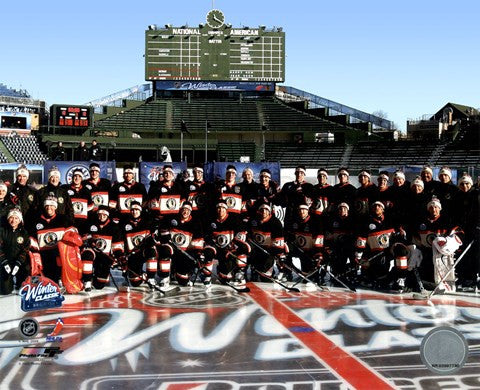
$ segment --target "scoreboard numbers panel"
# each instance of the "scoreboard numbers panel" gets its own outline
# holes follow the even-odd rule
[[[261,28],[256,29],[223,27],[216,29],[207,26],[193,28],[177,28],[173,27],[145,31],[146,50],[145,55],[145,77],[147,81],[166,80],[203,80],[283,82],[285,75],[285,33],[281,31],[272,31]]]
[[[56,104],[51,106],[51,117],[53,121],[53,126],[68,127],[84,127],[86,128],[92,125],[92,118],[93,112],[92,107],[88,106],[82,106],[68,105]]]

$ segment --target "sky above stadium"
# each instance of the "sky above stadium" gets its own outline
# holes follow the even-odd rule
[[[0,82],[12,87],[27,89],[34,98],[44,100],[50,105],[56,103],[81,104],[145,82],[144,77],[144,32],[149,24],[196,25],[204,22],[206,13],[213,7],[223,10],[227,22],[235,27],[248,26],[283,27],[286,34],[286,79],[284,85],[292,86],[320,96],[369,113],[381,111],[401,129],[405,129],[407,119],[417,119],[426,114],[433,114],[449,101],[480,108],[480,30],[478,26],[480,4],[479,0],[435,1],[338,0],[334,1],[313,0],[295,1],[265,0],[217,0],[135,1],[121,2],[108,0],[71,2],[53,0],[40,2],[30,0],[24,3],[9,1],[2,3],[0,29],[2,40],[0,52]]]

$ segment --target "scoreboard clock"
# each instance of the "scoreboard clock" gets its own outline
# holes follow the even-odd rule
[[[92,107],[88,106],[60,105],[51,105],[51,116],[53,120],[53,125],[60,127],[75,127],[86,128],[91,126],[92,111]]]
[[[267,29],[264,25],[257,28],[243,27],[235,28],[226,22],[223,12],[217,9],[212,9],[207,13],[205,23],[194,27],[183,26],[178,28],[167,25],[162,28],[155,26],[145,31],[145,77],[147,81],[168,80],[193,80],[271,82],[283,82],[285,77],[285,34],[281,28]]]

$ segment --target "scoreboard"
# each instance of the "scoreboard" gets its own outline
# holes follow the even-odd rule
[[[167,25],[163,28],[153,28],[145,31],[145,77],[147,81],[166,80],[200,80],[283,82],[285,70],[285,33],[280,29],[268,30],[263,26],[256,28],[243,27],[235,28],[224,24],[223,14],[218,10],[211,10],[207,16],[207,24],[201,24],[197,27],[172,27]]]
[[[88,106],[60,105],[55,104],[51,106],[51,114],[52,122],[54,126],[65,127],[84,127],[86,128],[92,125],[92,107]]]

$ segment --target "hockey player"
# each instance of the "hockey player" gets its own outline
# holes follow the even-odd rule
[[[135,181],[133,167],[132,165],[125,165],[124,168],[123,175],[124,181],[116,184],[112,186],[109,204],[109,208],[116,210],[120,215],[130,213],[130,205],[132,201],[137,201],[143,206],[147,199],[147,195],[145,187],[143,184]]]
[[[260,172],[258,190],[256,202],[263,203],[270,203],[277,204],[277,200],[280,189],[278,183],[277,183],[271,179],[272,175],[270,169],[262,169]]]
[[[391,191],[388,185],[389,181],[389,176],[387,171],[380,171],[377,180],[377,186],[374,192],[373,198],[370,202],[378,201],[382,202],[385,206],[385,214],[390,215],[393,205],[393,201]]]
[[[33,218],[35,213],[34,210],[36,193],[37,193],[36,189],[28,183],[30,173],[25,165],[20,165],[16,171],[16,181],[10,186],[9,190],[13,201],[16,205],[20,207],[22,214],[26,219]]]
[[[465,254],[464,259],[459,263],[457,268],[458,274],[457,289],[463,291],[472,291],[475,287],[475,283],[477,279],[477,275],[480,271],[479,245],[478,238],[480,235],[479,221],[480,217],[479,208],[480,204],[479,191],[473,188],[473,178],[469,175],[465,173],[458,181],[459,190],[456,194],[453,200],[453,214],[455,224],[460,226],[465,233],[465,243],[467,246],[470,241],[474,241],[473,245],[469,252]]]
[[[325,261],[331,265],[333,273],[340,277],[344,277],[353,281],[356,277],[356,264],[354,261],[354,255],[356,227],[354,219],[349,212],[350,207],[347,202],[342,202],[337,207],[336,212],[331,214],[327,219],[325,225],[325,245],[324,253],[326,257]]]
[[[202,166],[196,165],[193,169],[193,180],[189,180],[186,184],[187,194],[187,199],[192,205],[192,215],[195,219],[198,215],[202,221],[205,221],[212,212],[213,204],[212,197],[214,193],[214,188],[212,184],[204,180],[204,171]]]
[[[98,163],[92,162],[89,166],[90,177],[83,182],[82,184],[90,193],[93,205],[93,211],[96,211],[100,205],[109,206],[109,193],[111,189],[111,184],[110,180],[100,177],[100,166]]]
[[[439,187],[439,181],[433,179],[433,169],[429,166],[425,166],[422,168],[421,175],[420,173],[421,178],[424,183],[424,191],[428,197],[428,198],[432,198],[432,196],[434,196],[438,197]]]
[[[282,206],[286,207],[284,224],[286,225],[290,224],[295,216],[298,205],[305,203],[310,204],[313,189],[313,185],[305,180],[306,173],[306,168],[304,165],[300,165],[295,168],[295,181],[285,183],[282,188],[279,197]]]
[[[448,236],[454,233],[461,234],[461,229],[453,225],[441,212],[442,206],[438,198],[434,197],[427,205],[428,215],[417,220],[413,234],[414,242],[422,252],[423,260],[420,269],[420,273],[422,279],[430,282],[434,280],[435,266],[435,261],[441,261],[441,256],[434,260],[432,253],[432,245],[435,238]]]
[[[243,224],[238,215],[233,213],[229,214],[227,203],[222,199],[217,202],[215,216],[210,222],[206,230],[206,245],[204,251],[205,262],[202,270],[204,275],[204,284],[209,286],[211,278],[211,273],[214,259],[218,261],[217,271],[219,277],[226,281],[230,281],[233,277],[236,284],[241,285],[245,283],[245,271],[247,267],[247,254],[252,250],[246,240],[246,228]]]
[[[452,172],[450,168],[446,166],[442,166],[440,170],[438,176],[439,180],[439,184],[437,186],[437,196],[442,205],[442,212],[446,217],[450,219],[454,218],[454,215],[452,213],[454,205],[453,202],[454,198],[459,190],[459,188],[453,184],[451,180],[452,176]]]
[[[157,245],[156,247],[158,255],[159,267],[158,273],[160,278],[160,288],[165,289],[169,289],[170,277],[172,267],[176,279],[179,285],[184,286],[188,284],[191,275],[197,264],[192,261],[192,257],[198,261],[202,261],[204,244],[203,234],[200,221],[193,218],[191,214],[192,210],[191,202],[185,201],[180,208],[180,212],[171,219],[166,219],[162,220],[153,237]]]
[[[285,234],[289,251],[287,260],[291,265],[292,257],[298,257],[301,262],[301,271],[306,274],[310,273],[323,262],[323,250],[324,238],[322,222],[320,221],[320,217],[314,214],[310,216],[309,207],[305,202],[297,206],[297,214],[292,224],[285,227]],[[279,270],[281,272],[286,270]]]
[[[157,181],[155,185],[150,187],[148,195],[148,206],[152,216],[157,222],[168,216],[176,215],[180,210],[180,206],[185,197],[182,191],[182,186],[177,182],[175,182],[175,177],[173,169],[171,165],[166,165],[163,167],[162,174],[163,180]]]
[[[48,177],[48,181],[47,185],[38,191],[36,201],[36,207],[37,212],[41,213],[43,209],[46,198],[52,197],[56,198],[57,205],[56,214],[61,215],[65,215],[69,224],[73,224],[74,218],[73,206],[69,195],[66,189],[61,185],[60,178],[60,172],[56,166],[54,166],[49,170]]]
[[[228,165],[226,171],[225,176],[225,180],[222,180],[217,183],[216,188],[217,198],[224,199],[228,207],[228,211],[234,213],[239,214],[242,212],[244,204],[243,203],[242,189],[240,185],[236,183],[236,177],[237,173],[236,169],[234,165]]]
[[[364,218],[368,216],[369,212],[370,205],[373,201],[376,191],[376,186],[371,181],[371,174],[368,170],[364,169],[359,173],[358,178],[360,185],[356,190],[354,199],[355,211],[355,215],[356,219],[360,222]]]
[[[122,267],[126,267],[126,259],[124,255],[124,246],[122,234],[117,224],[113,223],[110,217],[110,209],[106,206],[100,205],[96,211],[96,215],[88,221],[87,232],[84,238],[84,246],[81,254],[83,265],[83,278],[85,291],[91,291],[92,285],[97,289],[101,289],[109,282],[110,270],[111,266],[116,262]]]
[[[132,286],[139,286],[143,280],[141,277],[143,265],[146,261],[148,283],[151,288],[156,284],[155,275],[157,271],[157,264],[156,255],[153,246],[146,247],[146,239],[151,233],[151,220],[144,214],[142,214],[142,206],[139,202],[133,201],[130,206],[130,214],[121,221],[119,225],[123,231],[125,252],[127,259],[127,267],[128,265],[127,276]]]
[[[313,187],[311,198],[312,198],[311,210],[315,215],[320,216],[326,216],[330,211],[330,205],[332,200],[333,192],[333,188],[328,182],[328,173],[325,168],[320,168],[317,172],[318,183]]]
[[[389,189],[390,194],[392,203],[392,207],[389,209],[391,218],[393,219],[395,223],[400,223],[406,219],[409,213],[408,195],[410,191],[410,183],[406,179],[404,172],[399,170],[394,173],[393,178],[393,182]]]
[[[341,167],[337,172],[337,175],[339,182],[333,186],[333,201],[335,208],[341,203],[347,203],[350,208],[353,207],[353,203],[356,191],[355,187],[349,183],[349,177],[350,175],[348,171],[345,167]]]
[[[39,251],[42,260],[43,272],[45,276],[56,282],[60,281],[61,272],[61,268],[59,260],[58,242],[60,241],[67,230],[75,230],[69,218],[64,214],[57,214],[58,200],[52,196],[48,196],[44,201],[44,206],[43,213],[34,220],[29,226],[29,231],[31,239],[31,251]]]
[[[287,246],[285,244],[283,227],[279,219],[272,214],[272,210],[270,204],[262,204],[258,206],[257,217],[249,222],[249,234],[252,238],[253,242],[268,252],[270,256],[266,257],[264,252],[254,245],[250,245],[252,250],[249,262],[253,268],[270,278],[273,274],[273,267],[276,260],[277,266],[279,270],[283,270],[283,263],[286,259]],[[265,278],[261,278],[262,281],[269,280]]]
[[[361,265],[362,276],[367,285],[373,284],[377,288],[387,288],[392,279],[393,275],[389,275],[391,255],[390,251],[391,239],[395,231],[393,224],[384,214],[385,207],[382,202],[377,201],[372,204],[370,216],[360,225],[356,243],[355,260]],[[400,280],[397,286],[401,290],[404,286],[404,280]],[[376,255],[375,259],[371,258]]]
[[[85,225],[88,217],[88,213],[92,210],[93,206],[90,192],[83,185],[83,174],[81,169],[75,169],[72,174],[72,181],[70,185],[66,184],[63,186],[67,191],[67,192],[70,197],[72,204],[74,216],[74,220],[73,225],[76,227],[80,234],[84,234]]]
[[[10,210],[7,217],[8,225],[0,229],[0,295],[4,295],[9,294],[13,291],[14,283],[13,279],[15,278],[15,286],[19,287],[22,283],[30,274],[30,261],[28,252],[30,245],[30,239],[28,233],[23,226],[23,217],[20,209],[15,208]]]

